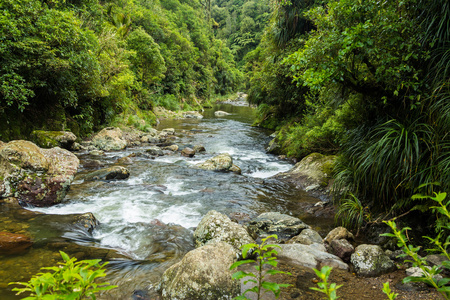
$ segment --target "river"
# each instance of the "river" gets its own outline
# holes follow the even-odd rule
[[[192,158],[183,157],[178,154],[161,156],[153,159],[142,155],[149,146],[132,147],[120,152],[110,152],[98,159],[106,166],[113,165],[117,159],[135,153],[132,164],[127,166],[131,175],[127,180],[109,181],[74,182],[64,203],[48,208],[29,208],[25,210],[9,205],[0,205],[0,231],[21,232],[32,236],[35,245],[24,254],[13,256],[0,256],[0,299],[21,299],[11,292],[7,282],[26,281],[42,267],[54,265],[59,261],[59,249],[80,259],[100,258],[109,261],[107,281],[120,287],[103,296],[99,299],[129,299],[134,290],[148,290],[157,284],[159,277],[166,268],[176,262],[188,251],[193,250],[192,232],[205,214],[213,209],[225,214],[239,213],[253,218],[263,212],[276,211],[299,217],[323,234],[332,227],[332,221],[313,218],[304,212],[301,204],[314,203],[318,200],[284,182],[271,178],[275,174],[289,170],[293,166],[290,162],[265,152],[270,132],[251,126],[254,119],[254,109],[244,105],[219,104],[204,112],[204,119],[164,120],[157,129],[176,128],[177,145],[204,145],[206,153],[198,153]],[[195,169],[194,165],[225,151],[231,155],[235,164],[241,168],[242,175],[231,173],[220,173]],[[72,225],[73,214],[92,212],[100,223],[91,234]],[[82,163],[92,158],[86,153],[77,153]],[[227,111],[230,115],[215,118],[215,110]],[[79,172],[88,172],[89,170],[81,168]]]

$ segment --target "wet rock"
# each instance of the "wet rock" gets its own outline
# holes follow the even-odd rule
[[[148,143],[155,144],[160,142],[159,138],[157,138],[156,134],[155,136],[149,135],[144,135],[146,136],[142,136],[140,140],[142,144],[143,143]]]
[[[277,250],[278,252],[278,259],[285,260],[290,264],[312,268],[318,268],[320,264],[321,266],[328,265],[341,269],[346,270],[348,269],[348,265],[345,263],[338,257],[332,254],[326,252],[325,247],[321,244],[313,244],[309,245],[297,244],[280,244],[281,249]]]
[[[207,160],[203,163],[197,164],[196,167],[200,169],[215,171],[220,171],[224,172],[229,171],[233,164],[233,161],[231,156],[227,153],[223,153],[216,156]]]
[[[96,169],[104,167],[104,165],[101,161],[97,160],[88,160],[84,162],[83,165],[84,168],[92,169]]]
[[[79,164],[78,158],[70,152],[64,149],[58,147],[50,149],[43,149],[28,141],[19,140],[3,144],[0,148],[0,197],[14,197],[23,202],[37,206],[49,206],[60,202],[66,195],[73,180]]]
[[[183,115],[184,118],[201,119],[203,118],[203,115],[200,113],[196,111],[186,111],[188,112],[184,112]]]
[[[350,260],[354,267],[356,273],[361,276],[369,277],[373,277],[393,271],[396,268],[394,263],[383,251],[380,246],[374,245],[362,244],[357,247],[352,255]]]
[[[334,240],[344,239],[349,240],[354,240],[354,237],[352,233],[350,232],[345,228],[340,226],[330,231],[325,238],[324,241],[325,242],[329,244]]]
[[[274,137],[269,143],[268,147],[266,149],[267,152],[270,153],[275,154],[279,154],[281,149],[280,143],[279,145]]]
[[[117,165],[118,164],[122,164],[126,165],[133,164],[133,160],[130,157],[126,156],[128,157],[123,157],[116,160]]]
[[[92,142],[94,146],[101,150],[110,151],[124,150],[127,146],[127,141],[123,138],[123,134],[120,128],[108,127],[103,129],[92,138]]]
[[[333,254],[334,254],[342,259],[343,261],[348,262],[350,261],[350,258],[352,254],[355,250],[354,248],[347,240],[343,239],[334,239],[330,244]]]
[[[318,233],[314,230],[310,229],[306,229],[302,230],[300,234],[296,236],[295,236],[288,241],[288,243],[292,244],[297,243],[301,244],[308,245],[315,243],[319,243],[317,244],[323,243],[323,240],[319,233]]]
[[[230,213],[229,216],[230,220],[236,223],[241,224],[247,223],[250,221],[250,217],[248,214],[240,212],[232,212],[234,213]]]
[[[202,145],[195,145],[193,148],[193,149],[196,153],[205,152],[206,150],[204,146]]]
[[[100,150],[91,150],[89,153],[89,155],[94,156],[104,156],[104,151]]]
[[[224,111],[216,111],[215,110],[214,115],[218,117],[230,115],[231,114]]]
[[[254,243],[254,241],[242,226],[230,220],[227,216],[216,211],[210,211],[204,216],[194,232],[194,238],[196,246],[199,247],[208,244],[212,244],[221,242],[225,242],[233,246],[236,252],[240,254],[240,247],[245,244]]]
[[[242,172],[241,168],[234,164],[233,164],[231,168],[228,170],[236,174],[241,175],[242,173]]]
[[[124,167],[120,166],[115,166],[111,167],[102,169],[86,174],[77,176],[77,179],[88,181],[97,180],[106,180],[123,179],[127,179],[130,175],[129,170]]]
[[[92,234],[93,231],[99,223],[98,221],[92,213],[88,212],[80,215],[75,215],[74,220],[75,218],[74,225],[77,227],[82,229],[90,234]]]
[[[141,131],[134,128],[124,128],[122,131],[122,138],[127,142],[127,146],[137,146],[141,145],[140,137],[141,139],[141,137],[144,133]]]
[[[248,227],[251,232],[263,237],[277,233],[278,239],[282,240],[286,240],[291,238],[299,234],[302,230],[310,228],[310,226],[306,224],[298,218],[276,212],[268,212],[260,215],[255,219],[250,222]]]
[[[153,146],[151,147],[147,149],[146,148],[146,153],[147,153],[153,156],[163,156],[164,154],[161,148],[157,146]]]
[[[181,155],[187,157],[194,157],[195,155],[195,151],[191,148],[187,147],[185,148],[181,151]]]
[[[226,243],[222,242],[216,244],[206,245],[191,251],[186,254],[182,260],[165,271],[162,277],[160,285],[160,291],[162,299],[193,300],[191,299],[214,300],[231,299],[239,294],[240,290],[240,286],[239,282],[231,277],[233,272],[229,270],[230,265],[236,261],[236,253],[232,246]]]
[[[5,232],[0,231],[0,255],[20,254],[20,253],[25,251],[32,246],[32,242],[29,236],[21,234]]]
[[[174,152],[178,151],[179,147],[178,145],[174,144],[169,146],[164,147],[165,150],[169,150],[173,152]]]
[[[43,148],[47,148],[60,147],[68,150],[72,150],[72,148],[77,138],[76,135],[71,132],[67,131],[50,131],[36,130],[31,133],[31,137],[34,142],[39,146]]]
[[[298,187],[303,189],[313,195],[327,202],[330,198],[330,192],[333,166],[337,156],[328,156],[317,153],[312,153],[304,158],[291,169],[287,172],[275,175],[276,178],[281,178],[293,183]]]
[[[168,134],[169,135],[175,135],[175,129],[173,128],[166,128],[161,130],[163,131],[161,132],[164,132]]]

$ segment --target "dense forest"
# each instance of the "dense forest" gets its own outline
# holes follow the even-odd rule
[[[162,106],[172,110],[200,109],[202,104],[219,95],[226,95],[239,90],[248,91],[250,103],[257,105],[258,117],[256,125],[276,130],[280,152],[298,160],[312,152],[339,155],[335,170],[335,191],[343,194],[341,205],[350,221],[355,214],[370,222],[374,213],[382,213],[386,219],[420,207],[410,200],[413,193],[450,189],[450,3],[446,0],[357,1],[351,0],[116,0],[109,1],[87,0],[0,0],[0,139],[5,140],[27,136],[33,128],[52,130],[70,130],[82,136],[111,123],[133,126],[143,130],[155,122],[153,107]]]

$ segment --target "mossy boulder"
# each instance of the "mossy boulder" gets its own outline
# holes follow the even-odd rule
[[[337,156],[333,155],[325,155],[318,153],[312,153],[304,158],[289,171],[275,175],[276,178],[280,178],[290,182],[301,188],[324,201],[328,201],[330,198],[330,191],[332,184],[332,175],[333,169]]]
[[[373,277],[378,276],[382,274],[388,273],[396,269],[394,262],[386,255],[380,246],[374,245],[362,244],[357,247],[352,255],[350,260],[354,267],[356,273],[361,276],[369,277]]]
[[[49,149],[43,149],[31,142],[22,140],[15,140],[0,146],[0,198],[13,197],[17,198],[21,201],[36,206],[49,206],[61,202],[67,193],[79,165],[79,161],[77,157],[69,151],[57,147]]]
[[[127,146],[127,141],[123,138],[123,134],[121,128],[108,127],[103,129],[92,138],[92,144],[97,148],[101,150],[110,151],[116,151],[125,149]]]
[[[223,153],[209,159],[202,163],[196,165],[196,167],[200,169],[207,170],[223,172],[228,172],[233,166],[233,160],[231,156],[227,153]]]
[[[130,175],[130,173],[128,169],[122,166],[112,166],[112,167],[100,169],[86,174],[81,174],[77,176],[77,180],[93,181],[94,180],[108,180],[127,179]]]
[[[50,131],[36,130],[32,132],[31,137],[32,139],[39,147],[46,148],[60,147],[69,150],[71,150],[77,138],[72,132],[66,131]]]

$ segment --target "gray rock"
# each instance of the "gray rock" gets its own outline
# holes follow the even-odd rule
[[[233,164],[231,168],[228,170],[236,174],[241,175],[242,173],[242,172],[241,168],[234,164]]]
[[[92,144],[96,147],[101,150],[109,151],[122,150],[127,147],[127,141],[123,138],[123,134],[120,128],[108,127],[103,129],[92,138]]]
[[[102,169],[86,174],[77,176],[77,179],[88,181],[97,180],[106,180],[123,179],[127,179],[130,175],[129,170],[124,167],[120,166],[113,166],[111,167]]]
[[[350,240],[354,240],[354,237],[352,233],[350,232],[345,228],[341,226],[336,228],[335,228],[328,233],[324,240],[324,242],[328,243],[329,244],[334,240],[345,239]]]
[[[350,258],[352,254],[355,250],[354,248],[347,240],[343,239],[334,239],[330,244],[333,254],[334,254],[342,259],[343,261],[348,262],[350,261]]]
[[[215,116],[219,117],[224,116],[230,115],[231,114],[224,111],[216,111],[214,112]]]
[[[299,235],[295,236],[288,241],[288,243],[292,244],[297,243],[301,244],[308,245],[315,243],[319,243],[317,244],[323,243],[323,240],[321,236],[315,231],[311,229],[303,229]]]
[[[130,157],[126,156],[127,157],[122,157],[116,160],[117,165],[118,164],[122,164],[127,165],[133,164],[133,160]]]
[[[248,227],[251,232],[264,237],[273,234],[277,234],[278,238],[282,240],[288,239],[299,234],[302,230],[310,228],[310,226],[306,224],[298,218],[276,212],[268,212],[260,215],[255,219],[250,222]]]
[[[215,171],[220,171],[224,172],[229,171],[233,164],[233,161],[231,156],[227,153],[223,153],[207,160],[203,163],[197,164],[196,167],[200,169]]]
[[[104,155],[104,151],[100,150],[91,150],[89,153],[89,155],[94,156],[102,156]]]
[[[207,151],[206,150],[204,146],[202,145],[195,145],[193,149],[194,151],[198,153],[203,152]]]
[[[184,118],[201,119],[203,118],[203,115],[200,113],[196,111],[186,111],[188,112],[184,112],[183,115]]]
[[[168,134],[169,135],[174,135],[175,133],[175,129],[173,128],[166,128],[161,130],[163,131],[161,132],[164,132]]]
[[[210,211],[204,216],[194,232],[194,238],[196,246],[199,247],[208,244],[212,244],[220,242],[225,242],[233,246],[237,253],[241,253],[240,247],[245,244],[251,243],[255,243],[246,230],[240,225],[230,220],[227,216],[216,211]]]
[[[231,299],[239,294],[240,290],[240,285],[238,281],[231,278],[233,272],[229,270],[230,265],[236,261],[236,254],[234,248],[227,243],[221,242],[216,244],[206,245],[191,251],[186,254],[182,260],[165,271],[161,279],[159,289],[163,300],[191,300],[195,299],[210,300],[214,300]]]
[[[394,263],[383,251],[380,246],[374,245],[362,244],[357,247],[352,255],[350,260],[354,267],[356,273],[361,276],[372,277],[379,276],[379,275],[393,271],[396,267]]]
[[[151,147],[147,149],[146,148],[146,153],[147,153],[153,156],[163,156],[164,154],[161,148],[156,146],[153,146]]]
[[[321,265],[330,265],[344,270],[348,270],[348,265],[345,263],[338,257],[332,254],[326,252],[325,247],[321,244],[313,244],[309,245],[297,244],[280,244],[281,249],[277,250],[278,252],[278,259],[286,260],[290,263],[295,265],[307,267],[312,268],[317,268]]]
[[[187,157],[194,157],[195,155],[195,151],[191,148],[187,147],[185,148],[181,151],[181,155]]]
[[[171,152],[175,152],[178,151],[179,147],[178,145],[174,144],[173,145],[167,146],[162,149],[173,151]]]
[[[405,270],[406,275],[410,277],[424,277],[425,273],[420,267],[412,267]],[[439,274],[437,274],[433,276],[433,279],[437,281],[437,282],[444,278],[443,277],[443,276]],[[428,266],[425,266],[425,268],[427,268],[429,270],[432,268]]]

